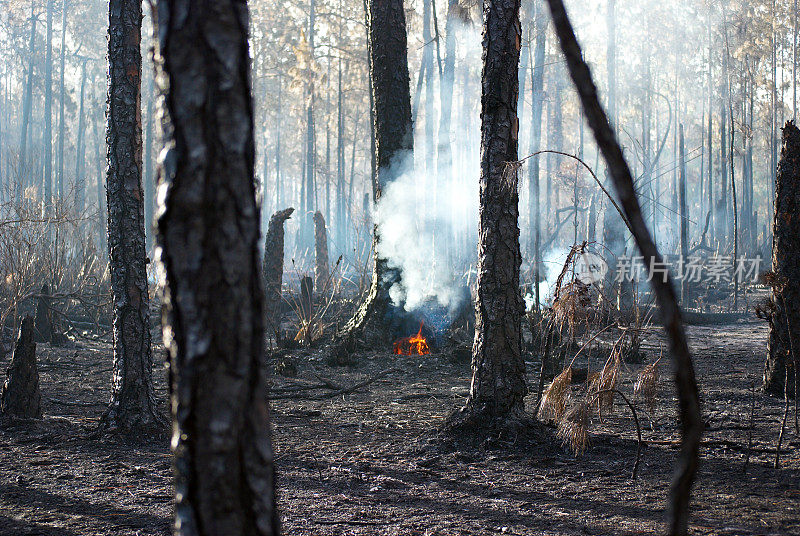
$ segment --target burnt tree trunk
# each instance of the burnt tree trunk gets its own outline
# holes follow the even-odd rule
[[[270,220],[265,241],[264,263],[265,305],[266,328],[274,333],[277,341],[280,335],[282,288],[282,283],[284,263],[284,223],[294,213],[294,208],[288,208],[274,213]]]
[[[768,353],[764,376],[764,390],[771,395],[782,396],[786,393],[793,398],[796,394],[796,369],[794,365],[797,358],[796,352],[800,343],[800,265],[797,260],[800,255],[800,234],[796,231],[800,220],[800,131],[791,120],[783,127],[781,158],[778,166],[775,190],[775,213],[773,225],[773,258],[772,262],[773,282],[772,306],[769,317],[770,331],[768,343]]]
[[[170,366],[170,386],[176,478],[175,535],[278,535],[279,521],[275,505],[274,458],[270,437],[268,391],[264,353],[264,295],[259,254],[259,211],[256,199],[254,121],[248,41],[249,13],[246,2],[227,0],[159,0],[158,5],[159,48],[157,66],[166,132],[166,155],[159,167],[160,187],[168,192],[160,201],[157,238],[160,249],[165,344]]]
[[[472,357],[472,377],[470,393],[465,410],[467,415],[478,420],[503,418],[522,413],[527,390],[522,345],[521,321],[524,309],[520,288],[520,274],[521,260],[517,180],[518,140],[518,64],[520,52],[521,32],[519,16],[520,0],[486,0],[483,36],[482,104],[480,202],[476,326]]]
[[[39,387],[39,378],[36,360],[36,346],[33,335],[34,329],[34,320],[28,316],[22,320],[10,364],[7,370],[6,379],[0,394],[0,415],[24,418],[42,418],[41,397]]]
[[[142,131],[140,101],[142,59],[140,49],[142,11],[138,0],[111,0],[109,4],[107,143],[108,168],[107,172],[108,244],[110,256],[111,291],[113,302],[113,352],[112,399],[103,417],[103,426],[123,433],[160,432],[163,424],[155,404],[152,376],[151,336],[149,326],[149,301],[147,280],[142,179]]]
[[[328,283],[329,275],[329,262],[327,232],[325,219],[321,212],[317,211],[314,215],[315,231],[315,286],[318,294],[323,293]]]
[[[407,56],[407,40],[405,14],[402,0],[369,0],[368,17],[369,47],[374,116],[375,142],[377,169],[373,183],[373,197],[376,202],[380,199],[383,189],[396,178],[400,166],[396,165],[400,159],[410,158],[413,147],[410,92]],[[373,239],[375,259],[370,290],[366,299],[340,333],[340,338],[351,337],[364,330],[367,322],[374,322],[377,327],[384,328],[388,325],[392,302],[389,292],[394,285],[400,284],[401,276],[400,271],[389,266],[387,260],[380,253],[381,230],[376,224],[373,228]]]

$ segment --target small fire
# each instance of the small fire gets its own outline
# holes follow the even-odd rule
[[[422,335],[422,330],[423,324],[421,321],[419,330],[416,335],[399,339],[393,344],[394,354],[401,355],[426,355],[430,354],[430,349],[427,340]]]

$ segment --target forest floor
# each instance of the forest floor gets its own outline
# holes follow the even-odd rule
[[[293,397],[273,401],[273,428],[279,478],[280,511],[286,535],[469,535],[492,534],[560,535],[659,534],[678,437],[670,367],[662,366],[658,405],[653,416],[638,410],[646,442],[637,481],[630,480],[637,440],[631,416],[624,407],[591,426],[591,447],[577,459],[556,442],[539,446],[516,444],[508,438],[467,449],[442,440],[437,431],[450,411],[464,403],[469,383],[469,364],[455,364],[443,355],[393,356],[387,351],[358,354],[355,366],[331,368],[316,354],[296,350],[288,359],[298,369],[296,378],[274,377],[275,396]],[[89,438],[108,399],[111,352],[109,343],[80,341],[75,348],[38,348],[44,418],[41,422],[7,422],[0,427],[0,535],[148,535],[169,534],[172,509],[171,462],[167,444],[139,446]],[[800,534],[800,440],[792,425],[785,438],[780,470],[772,468],[783,401],[751,393],[751,385],[760,385],[768,327],[756,320],[721,326],[689,327],[707,423],[700,470],[692,499],[692,534],[715,535]],[[332,389],[291,390],[321,382],[346,388],[393,369],[363,388],[334,396]],[[629,394],[640,365],[624,365],[620,389]],[[538,366],[530,365],[528,410],[535,405]],[[649,362],[659,356],[659,334],[649,337]],[[166,411],[164,373],[158,373],[157,391]],[[751,429],[752,448],[746,474],[744,469]],[[754,425],[750,427],[752,400],[756,401]],[[8,356],[0,360],[0,371],[7,367]]]

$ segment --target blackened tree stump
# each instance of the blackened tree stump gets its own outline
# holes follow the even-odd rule
[[[771,281],[773,292],[768,317],[770,328],[768,351],[764,375],[764,389],[767,393],[782,397],[785,393],[792,397],[796,396],[796,369],[795,364],[800,336],[800,264],[797,259],[800,254],[800,233],[796,230],[800,224],[800,132],[792,120],[783,127],[781,158],[778,166],[775,193],[775,212],[773,226],[773,252]]]
[[[318,294],[322,294],[327,288],[329,277],[329,260],[326,224],[324,217],[319,210],[314,214],[315,230],[315,258],[316,262],[315,269],[315,285]]]
[[[0,414],[4,416],[10,416],[22,418],[41,418],[41,396],[39,388],[39,377],[36,362],[36,344],[34,340],[34,319],[26,316],[22,321],[5,382],[0,395]]]
[[[265,294],[266,329],[275,333],[277,338],[279,333],[280,321],[282,280],[284,264],[284,237],[285,233],[284,226],[285,221],[290,218],[295,209],[290,207],[273,214],[270,220],[266,237],[263,267],[264,272]]]

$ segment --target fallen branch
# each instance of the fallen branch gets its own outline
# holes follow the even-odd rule
[[[270,400],[293,399],[320,400],[333,398],[349,394],[361,389],[390,374],[396,372],[402,371],[396,368],[386,370],[371,377],[361,382],[345,388],[340,388],[328,393],[315,396],[304,396],[304,391],[292,393],[279,394],[275,396],[270,396]]]
[[[595,398],[604,393],[615,393],[620,395],[631,411],[633,416],[637,434],[637,448],[635,461],[631,476],[631,480],[636,480],[641,457],[641,453],[644,442],[642,438],[640,423],[638,417],[635,407],[623,393],[617,389],[613,388],[609,389],[603,389],[593,393],[586,402],[590,407]]]
[[[93,402],[71,401],[61,400],[47,397],[46,400],[51,403],[59,405],[67,406],[84,407],[88,407],[105,406],[106,404],[102,402]]]

